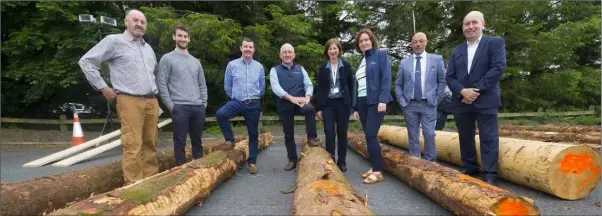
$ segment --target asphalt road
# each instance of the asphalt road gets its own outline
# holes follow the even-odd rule
[[[295,171],[288,172],[283,170],[286,163],[286,150],[281,137],[275,136],[275,143],[267,149],[259,153],[257,162],[259,172],[256,176],[247,173],[246,165],[241,169],[230,179],[219,185],[203,203],[189,210],[185,215],[290,215],[291,202],[293,194],[281,194],[280,190],[288,188],[295,182]],[[347,156],[348,171],[344,174],[360,195],[367,194],[370,208],[378,215],[453,215],[418,191],[411,188],[405,183],[386,173],[384,182],[373,185],[362,184],[360,174],[369,169],[369,163],[364,158],[349,149]],[[0,148],[0,180],[5,183],[24,181],[44,176],[67,172],[119,160],[121,153],[121,149],[114,149],[88,160],[69,167],[59,168],[48,166],[37,168],[22,168],[22,164],[61,150],[57,148],[22,148]],[[600,186],[586,198],[574,201],[568,201],[528,188],[500,180],[500,187],[533,199],[539,208],[542,215],[598,215],[601,209],[594,204],[602,199]],[[162,143],[158,149],[171,148],[171,144]]]

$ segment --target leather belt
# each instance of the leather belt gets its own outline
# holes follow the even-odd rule
[[[249,104],[254,103],[260,101],[257,99],[247,99],[249,100],[240,101],[245,104]]]
[[[156,95],[155,94],[151,94],[139,95],[131,94],[124,92],[120,92],[116,94],[119,95],[123,95],[136,97],[149,98],[156,98]]]

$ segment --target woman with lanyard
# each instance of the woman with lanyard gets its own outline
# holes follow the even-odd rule
[[[317,113],[317,117],[323,121],[326,140],[326,148],[333,160],[337,162],[337,165],[343,173],[347,170],[345,159],[347,150],[347,134],[351,109],[352,98],[354,91],[354,85],[355,83],[349,62],[340,59],[342,52],[342,47],[338,39],[332,38],[326,42],[324,50],[324,57],[328,60],[320,65],[318,69],[316,90],[315,92],[316,102],[315,106]],[[338,159],[335,159],[335,136],[337,137],[338,145],[337,153]]]
[[[356,120],[360,120],[365,136],[369,155],[372,168],[362,175],[364,179],[363,183],[372,184],[383,181],[382,168],[382,158],[380,145],[377,139],[377,135],[385,114],[387,103],[393,100],[390,90],[391,86],[391,63],[386,52],[378,49],[378,43],[377,39],[370,29],[362,29],[356,35],[356,48],[363,56],[360,62],[355,75],[357,87],[356,97],[352,104],[355,110],[353,115]]]

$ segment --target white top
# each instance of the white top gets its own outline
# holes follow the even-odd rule
[[[474,57],[476,51],[479,45],[481,39],[483,35],[481,33],[481,35],[475,42],[471,44],[467,42],[467,46],[468,62],[467,69],[468,69],[467,73],[469,74],[471,69],[471,67]]]
[[[366,62],[365,58],[362,58],[362,60],[356,72],[356,77],[358,84],[358,97],[362,97],[367,96],[366,85]]]
[[[420,70],[421,76],[421,83],[422,95],[422,99],[426,99],[425,89],[426,73],[427,69],[426,71],[427,52],[425,51],[424,51],[418,56],[421,56],[420,62],[421,66],[421,72]],[[413,72],[416,73],[416,62],[414,59],[413,63]],[[413,54],[415,60],[416,58],[417,54]]]

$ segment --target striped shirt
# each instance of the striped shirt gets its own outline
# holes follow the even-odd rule
[[[365,58],[362,58],[362,60],[356,72],[356,77],[358,84],[358,97],[363,97],[367,96],[366,83],[366,62]]]
[[[106,61],[108,63],[112,85],[116,92],[123,92],[136,95],[157,94],[157,88],[155,82],[155,68],[157,63],[155,54],[151,46],[142,39],[138,42],[127,30],[120,34],[115,34],[109,35],[102,40],[85,54],[79,61],[80,66],[90,84],[97,90],[107,87],[107,85],[101,76],[99,71],[101,63]]]
[[[252,59],[249,63],[245,62],[242,57],[241,58],[230,61],[226,68],[224,80],[224,89],[229,98],[239,101],[242,101],[250,99],[260,99],[260,97],[264,95],[265,87],[265,71],[262,64]]]

